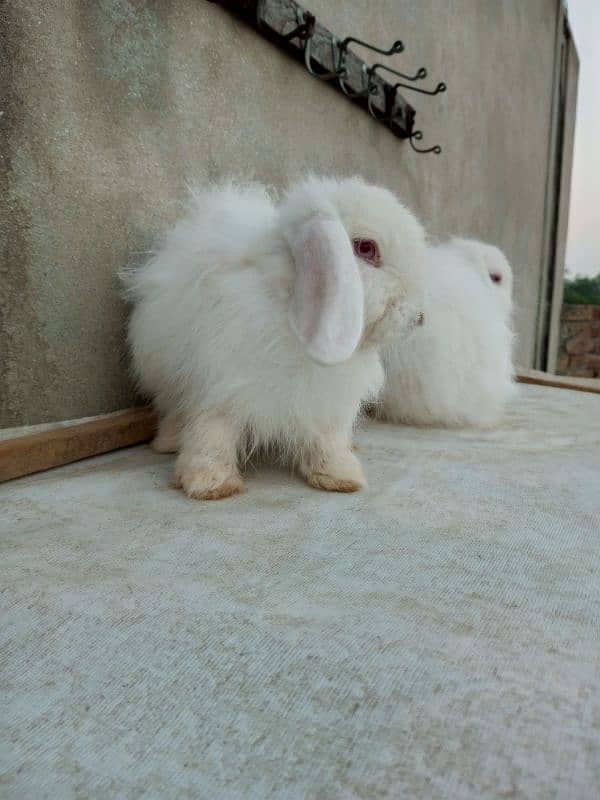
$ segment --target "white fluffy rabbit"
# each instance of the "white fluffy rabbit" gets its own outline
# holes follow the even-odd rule
[[[512,273],[509,263],[498,248],[474,240],[454,239],[428,249],[425,267],[426,296],[425,309],[427,324],[408,341],[386,346],[382,352],[386,373],[386,383],[376,408],[376,415],[385,420],[421,425],[492,427],[501,420],[506,401],[513,392],[512,335]]]
[[[343,180],[308,178],[293,186],[277,207],[263,186],[229,184],[198,193],[188,217],[177,224],[148,263],[125,278],[135,304],[128,333],[139,386],[153,398],[162,420],[155,444],[159,450],[178,450],[174,482],[193,498],[212,499],[229,496],[243,489],[238,465],[255,448],[273,447],[293,462],[310,485],[332,491],[355,491],[365,484],[361,467],[351,449],[352,430],[362,401],[377,394],[384,381],[379,349],[386,336],[398,341],[419,321],[422,299],[422,269],[425,253],[424,231],[413,215],[388,191],[353,178]]]

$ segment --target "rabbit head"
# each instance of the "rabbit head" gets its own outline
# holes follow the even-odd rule
[[[486,282],[490,281],[499,295],[506,318],[510,318],[512,311],[512,297],[513,277],[511,267],[503,252],[498,248],[492,245],[475,240],[469,239],[456,238],[451,240],[450,245],[460,252],[467,261],[477,269]]]
[[[294,260],[295,275],[289,313],[292,328],[310,357],[321,364],[331,365],[347,361],[359,347],[380,344],[382,339],[413,327],[422,321],[422,267],[425,257],[425,233],[417,219],[386,189],[368,184],[358,177],[339,180],[310,177],[296,184],[284,197],[280,209],[284,235]]]

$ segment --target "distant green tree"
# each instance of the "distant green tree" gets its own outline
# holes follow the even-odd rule
[[[583,304],[600,305],[600,273],[593,277],[579,276],[572,278],[565,278],[564,285],[563,302],[570,304]]]

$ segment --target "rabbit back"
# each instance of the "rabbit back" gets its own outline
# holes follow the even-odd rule
[[[258,305],[264,301],[255,284],[258,277],[249,267],[272,233],[276,212],[268,192],[260,185],[229,184],[194,193],[186,215],[164,237],[146,264],[124,276],[127,294],[134,304],[128,331],[134,373],[142,392],[154,399],[161,411],[183,402],[186,385],[196,382],[215,359],[208,357],[223,339],[235,337],[236,331],[243,323],[238,312],[248,305],[250,295]]]

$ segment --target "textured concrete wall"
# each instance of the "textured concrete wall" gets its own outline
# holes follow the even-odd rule
[[[0,425],[28,424],[111,411],[133,402],[123,347],[124,308],[117,295],[116,271],[150,246],[153,236],[175,217],[187,183],[216,178],[232,171],[279,184],[306,168],[347,173],[357,171],[402,193],[434,234],[457,233],[481,237],[503,246],[516,267],[520,363],[532,364],[540,275],[557,0],[422,0],[418,3],[399,3],[395,0],[311,0],[309,5],[324,24],[340,35],[352,34],[386,46],[401,37],[407,48],[396,64],[409,70],[426,64],[433,81],[446,80],[450,91],[439,98],[413,97],[426,142],[443,144],[443,156],[419,156],[340,94],[308,76],[303,68],[223,9],[204,0],[150,1],[6,0],[0,11],[5,42],[1,79],[7,95],[0,121],[2,137],[1,231],[7,255],[2,265],[3,365]]]

